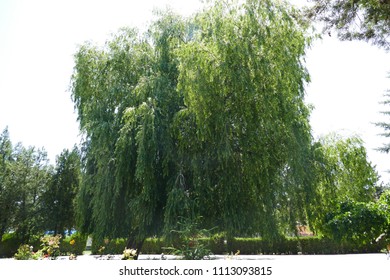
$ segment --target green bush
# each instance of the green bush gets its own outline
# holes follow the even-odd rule
[[[0,242],[0,257],[4,258],[4,257],[8,258],[13,256],[17,251],[20,245],[20,241],[17,237],[16,239],[16,235],[12,233],[6,233],[8,234],[4,234],[1,241]]]
[[[92,244],[92,249],[91,247],[92,254],[100,255],[115,254],[122,254],[124,250],[126,247],[126,242],[127,240],[123,238],[113,239],[112,240],[106,239],[98,239],[94,238]]]
[[[327,214],[324,226],[324,234],[334,240],[340,241],[341,244],[348,242],[348,247],[351,242],[355,248],[367,247],[371,247],[370,244],[381,234],[385,232],[388,227],[388,206],[383,203],[378,203],[368,202],[370,203],[356,202],[351,200],[347,200],[339,204],[339,207],[332,212]]]
[[[0,242],[0,258],[10,258],[14,256],[17,252],[19,247],[25,243],[14,233],[7,233],[5,234],[4,234],[1,241]],[[40,240],[38,236],[34,236],[29,243],[29,246],[33,246],[34,250],[40,246]]]
[[[87,236],[83,235],[82,236],[80,233],[76,233],[70,236],[67,236],[61,240],[60,247],[61,256],[62,255],[72,255],[70,254],[77,255],[82,255],[86,245]]]
[[[33,253],[31,249],[30,250],[30,245],[24,244],[25,245],[21,245],[18,249],[17,252],[14,257],[17,260],[27,260],[32,259],[33,255]]]

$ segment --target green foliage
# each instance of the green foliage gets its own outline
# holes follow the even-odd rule
[[[261,238],[234,238],[230,240],[230,244],[225,244],[225,237],[217,235],[206,238],[201,238],[197,240],[203,243],[214,254],[225,255],[238,253],[244,255],[249,255],[262,254],[266,255],[281,254],[340,254],[363,253],[379,253],[386,245],[383,241],[379,243],[365,244],[357,244],[349,240],[338,241],[323,237],[304,237],[282,238],[272,243]],[[156,254],[167,253],[166,248],[173,244],[163,239],[155,238],[146,238],[142,251],[143,254]],[[126,244],[126,239],[118,239],[116,240],[111,240],[108,246],[102,242],[93,246],[95,248],[106,245],[105,254],[122,254]],[[91,252],[94,254],[102,254],[98,250]],[[229,245],[229,251],[227,248]]]
[[[317,203],[310,206],[311,216],[309,220],[311,228],[320,233],[324,224],[325,216],[339,207],[341,202],[349,200],[365,203],[374,202],[381,187],[378,184],[379,177],[373,166],[368,160],[367,153],[360,138],[354,137],[343,139],[336,135],[330,135],[323,138],[317,143],[313,144],[315,163],[315,174],[314,181],[316,185],[317,197]]]
[[[248,1],[243,5],[221,2],[215,2],[214,7],[196,16],[195,21],[197,29],[191,42],[179,49],[180,58],[178,87],[184,94],[185,107],[177,114],[178,132],[178,155],[183,167],[192,173],[190,195],[196,202],[196,211],[208,221],[207,226],[217,226],[229,235],[259,233],[270,238],[276,238],[279,234],[276,209],[277,204],[283,204],[282,196],[287,197],[297,205],[290,211],[299,211],[299,200],[304,198],[296,194],[307,188],[309,194],[310,186],[302,184],[305,174],[291,171],[290,175],[296,174],[297,183],[285,188],[279,179],[285,169],[302,169],[303,157],[295,155],[308,150],[311,138],[308,122],[308,110],[303,102],[303,87],[308,75],[301,60],[305,53],[305,47],[308,40],[304,31],[290,15],[290,7],[275,5],[269,1]],[[188,132],[187,125],[193,130]]]
[[[66,150],[58,157],[55,170],[49,165],[46,152],[42,149],[37,149],[33,147],[26,148],[20,144],[13,146],[6,128],[0,136],[0,237],[10,231],[15,232],[19,244],[34,243],[34,237],[39,235],[48,230],[52,230],[63,233],[65,229],[72,229],[75,225],[74,202],[80,179],[80,158],[76,147],[70,152]]]
[[[12,165],[10,185],[16,189],[18,194],[12,202],[16,204],[14,211],[9,217],[12,219],[12,223],[9,228],[14,229],[23,241],[28,242],[32,235],[40,233],[43,229],[43,218],[41,205],[42,199],[42,195],[46,190],[50,176],[50,168],[47,163],[46,153],[42,150],[36,150],[33,148],[25,148],[21,145],[17,145],[14,154],[15,159]]]
[[[169,246],[165,240],[166,239],[156,238],[146,238],[142,247],[142,252],[140,253],[149,254],[160,254],[164,252],[163,248],[164,248]]]
[[[85,248],[86,241],[86,237],[78,233],[76,233],[70,236],[63,238],[59,235],[52,236],[46,235],[40,238],[33,242],[33,245],[29,244],[24,244],[20,245],[15,254],[4,254],[4,256],[10,256],[14,255],[15,259],[22,260],[36,260],[46,258],[53,260],[60,256],[65,255],[73,256],[82,255]],[[14,240],[12,245],[17,247],[20,243],[17,239],[16,235],[12,236],[12,234],[9,238],[10,240]],[[7,244],[7,240],[3,240],[1,245]],[[0,250],[0,256],[3,254]],[[39,249],[35,251],[38,247]]]
[[[28,245],[29,244],[24,244],[19,247],[17,252],[14,257],[17,260],[37,260],[42,257],[42,252],[40,252],[40,251],[36,253],[32,251],[32,246]]]
[[[25,148],[20,145],[16,147],[15,164],[13,167],[13,178],[16,178],[13,182],[14,186],[18,189],[19,197],[17,201],[18,206],[14,214],[14,222],[13,227],[23,240],[29,241],[30,236],[39,233],[43,230],[42,200],[42,195],[45,191],[47,187],[51,172],[50,168],[48,165],[46,152],[32,148]]]
[[[15,204],[18,194],[17,189],[11,184],[11,180],[10,176],[11,172],[11,164],[13,160],[13,155],[12,157],[13,149],[12,144],[9,137],[9,133],[7,127],[0,136],[0,239],[6,231],[11,227],[12,219],[12,215],[16,210],[17,205]]]
[[[367,203],[350,201],[345,201],[338,206],[335,210],[327,214],[325,226],[325,233],[332,238],[336,240],[347,241],[358,245],[375,243],[376,238],[381,234],[385,232],[388,227],[389,206],[381,203],[375,203],[371,202]]]
[[[234,238],[232,241],[230,253],[234,253],[238,251],[242,254],[298,254],[338,254],[361,253],[379,253],[383,247],[383,244],[374,243],[372,244],[357,244],[348,240],[338,241],[327,238],[315,237],[301,237],[295,238],[283,238],[278,241],[271,243],[269,241],[258,238]]]
[[[379,199],[379,203],[385,204],[389,206],[390,208],[390,188],[388,188],[384,190]]]
[[[390,136],[390,122],[378,122],[374,124],[384,130],[384,131],[381,135],[380,133],[381,136],[389,138]],[[383,146],[379,148],[377,149],[382,152],[389,153],[390,151],[390,142],[386,144],[381,145]],[[388,92],[383,96],[387,99],[383,101],[381,103],[388,106],[390,103],[390,90],[388,90]],[[380,112],[386,116],[390,116],[390,110],[388,109],[385,111]]]
[[[350,40],[355,39],[368,41],[375,45],[382,47],[388,51],[390,48],[390,43],[389,39],[390,29],[390,19],[388,15],[390,14],[390,2],[386,0],[356,0],[352,1],[334,0],[323,1],[321,0],[310,0],[315,3],[311,8],[306,11],[308,17],[313,20],[318,20],[325,23],[325,30],[327,31],[336,30],[339,38],[343,40]]]
[[[247,254],[251,255],[254,254],[297,254],[299,250],[299,243],[297,238],[281,238],[277,241],[272,242],[272,243],[266,240],[259,238],[235,238],[230,241],[229,248],[229,253],[233,254],[236,252],[246,255]]]
[[[13,147],[6,128],[0,137],[0,236],[9,231],[15,232],[19,243],[33,243],[35,235],[39,235],[48,230],[52,230],[63,233],[64,229],[72,229],[75,225],[74,202],[80,179],[80,162],[77,148],[70,152],[66,150],[59,156],[55,172],[48,163],[46,152],[42,149],[36,149],[32,147],[26,148],[19,144]]]
[[[178,222],[180,230],[175,230],[176,236],[177,238],[176,243],[180,244],[172,249],[172,254],[180,256],[185,260],[201,260],[206,258],[210,258],[210,254],[212,253],[209,248],[208,244],[205,243],[205,237],[209,237],[211,234],[210,230],[204,229],[199,229],[199,219],[193,220],[185,219],[181,222]]]
[[[384,190],[384,191],[381,195],[377,203],[379,207],[380,204],[381,209],[384,210],[387,216],[387,228],[385,228],[384,232],[386,235],[385,241],[386,240],[389,245],[390,243],[390,189],[388,188]]]
[[[81,189],[78,196],[79,221],[80,229],[101,239],[128,236],[141,242],[145,237],[179,230],[176,217],[180,216],[190,218],[203,215],[202,228],[217,227],[229,235],[257,233],[272,240],[280,236],[279,225],[290,226],[296,222],[296,217],[304,218],[306,212],[304,208],[311,202],[315,193],[309,177],[311,173],[309,111],[304,102],[304,84],[310,79],[302,61],[310,39],[295,10],[286,4],[269,1],[249,1],[239,4],[234,1],[215,1],[205,10],[186,20],[170,13],[162,13],[144,35],[132,29],[121,29],[103,48],[87,44],[81,46],[75,56],[75,69],[72,79],[72,95],[85,141],[83,149],[83,176]]]
[[[86,246],[87,236],[85,236],[79,233],[75,233],[70,236],[67,236],[61,240],[59,247],[60,253],[61,251],[61,255],[68,255],[72,254],[76,256],[78,255],[82,255],[84,250]]]
[[[78,149],[75,146],[72,151],[65,150],[57,157],[55,170],[50,180],[49,186],[43,195],[42,209],[44,207],[45,219],[45,226],[46,230],[52,230],[55,234],[59,233],[63,234],[66,230],[70,230],[74,228],[76,224],[75,202],[81,179],[81,170],[80,157]]]
[[[341,254],[364,253],[379,253],[383,247],[383,243],[361,244],[357,244],[350,240],[338,241],[327,238],[311,237],[307,237],[303,238],[299,238],[297,241],[299,250],[304,254]]]
[[[2,239],[0,242],[0,258],[3,257],[9,258],[14,256],[17,252],[18,248],[23,244],[24,244],[24,241],[20,239],[20,238],[15,232],[13,233],[8,233],[4,234]],[[33,249],[37,248],[40,246],[40,242],[39,237],[35,236],[31,236],[33,237],[30,237],[30,241],[29,245],[34,247],[33,248]]]
[[[41,244],[42,249],[41,250],[44,255],[51,259],[56,259],[59,255],[60,257],[60,241],[62,237],[61,235],[49,236],[51,235],[45,235],[40,239],[42,243]]]
[[[92,249],[91,247],[92,254],[106,255],[109,254],[122,254],[127,245],[126,239],[122,238],[108,239],[107,238],[103,239],[94,238],[92,244]]]

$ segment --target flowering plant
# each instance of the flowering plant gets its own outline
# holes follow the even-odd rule
[[[19,247],[17,252],[14,256],[15,259],[18,260],[37,260],[42,258],[43,256],[42,250],[39,250],[36,252],[33,251],[33,247],[28,245],[29,244],[24,244]]]
[[[24,244],[19,247],[17,252],[14,256],[15,259],[18,260],[27,260],[32,259],[33,254],[32,249],[28,244]]]
[[[41,243],[42,241],[41,247],[42,245],[42,251],[46,257],[53,259],[57,258],[60,254],[60,250],[59,249],[60,245],[60,241],[62,237],[61,235],[52,236],[46,235],[41,238]]]
[[[134,258],[137,254],[137,250],[131,249],[124,248],[126,249],[123,252],[122,260],[134,260]]]

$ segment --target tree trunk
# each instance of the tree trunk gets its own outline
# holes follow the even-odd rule
[[[136,251],[136,255],[134,256],[134,260],[138,260],[138,257],[142,248],[143,244],[145,240],[145,238],[144,238],[140,241],[138,241],[136,237],[133,235],[131,235],[128,239],[126,248],[131,249],[135,249]]]

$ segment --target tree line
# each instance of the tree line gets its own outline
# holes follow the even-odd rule
[[[0,136],[0,238],[6,233],[13,232],[17,239],[24,243],[28,243],[32,237],[49,232],[55,234],[62,234],[75,228],[76,224],[75,205],[75,199],[79,188],[81,176],[80,153],[76,146],[73,150],[65,150],[57,157],[55,167],[49,164],[45,150],[32,147],[25,147],[20,143],[13,145],[9,135],[8,128],[5,128]]]

